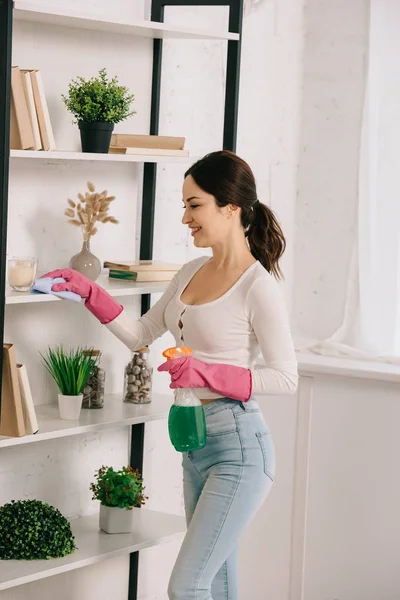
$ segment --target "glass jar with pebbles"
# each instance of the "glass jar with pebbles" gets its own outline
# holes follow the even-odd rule
[[[92,369],[83,391],[82,408],[94,409],[97,408],[103,408],[104,404],[105,386],[105,370],[101,367],[100,362],[101,352],[98,350],[92,349],[86,352],[97,359],[95,366]]]
[[[124,402],[140,404],[151,403],[152,378],[153,370],[149,363],[149,349],[145,347],[131,353],[131,359],[125,368],[124,389]]]

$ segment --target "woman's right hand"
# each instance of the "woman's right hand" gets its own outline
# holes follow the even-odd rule
[[[65,279],[66,283],[58,283],[53,285],[51,289],[56,292],[69,291],[76,293],[82,298],[87,299],[90,295],[93,282],[80,273],[70,268],[60,269],[52,271],[41,276],[41,278],[61,278]]]
[[[66,283],[59,283],[52,286],[52,291],[71,291],[76,293],[84,299],[86,308],[103,324],[107,324],[111,322],[123,311],[123,307],[100,286],[75,270],[67,268],[68,269],[61,269],[50,272],[42,276],[53,278],[60,277],[65,279]]]

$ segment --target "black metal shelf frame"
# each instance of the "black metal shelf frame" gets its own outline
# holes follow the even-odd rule
[[[4,339],[7,227],[9,172],[9,148],[12,40],[13,18],[13,0],[0,0],[0,233],[0,339]],[[236,150],[239,92],[243,0],[152,0],[151,9],[151,21],[164,22],[164,8],[171,6],[225,6],[229,8],[229,32],[239,34],[239,41],[228,40],[224,114],[223,149]],[[140,245],[140,259],[153,259],[153,247],[157,169],[157,163],[144,163],[142,203],[142,215]],[[150,134],[158,135],[159,125],[163,42],[160,38],[153,41],[153,64],[150,127]],[[144,423],[131,426],[130,465],[142,471],[144,447],[145,427]],[[130,555],[130,564],[128,600],[136,600],[138,591],[139,551]],[[150,306],[150,295],[142,295],[141,314],[146,312]],[[1,401],[2,352],[0,352],[0,411]]]

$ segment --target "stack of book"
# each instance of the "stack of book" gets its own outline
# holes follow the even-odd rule
[[[112,134],[109,150],[109,153],[118,154],[138,154],[145,155],[176,156],[176,157],[189,156],[189,152],[184,149],[185,141],[184,137],[161,136],[153,135],[146,135],[124,134]]]
[[[38,432],[38,425],[27,372],[25,365],[17,364],[14,345],[10,344],[3,344],[2,385],[2,397],[0,415],[0,435],[18,437],[28,434],[33,434]]]
[[[170,281],[181,267],[180,265],[155,261],[150,261],[143,260],[139,261],[120,261],[116,262],[104,261],[104,268],[109,268],[109,278],[115,280],[119,280],[137,282],[147,282]]]
[[[11,98],[10,121],[10,149],[54,150],[56,147],[41,75],[39,70],[27,70],[21,69],[17,66],[13,66],[11,76]]]

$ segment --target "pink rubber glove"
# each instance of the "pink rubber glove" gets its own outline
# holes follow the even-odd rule
[[[169,371],[172,383],[170,385],[170,389],[183,388],[208,388],[212,391],[228,398],[245,402],[249,400],[252,390],[252,377],[249,369],[231,365],[221,364],[208,364],[201,361],[190,356],[173,359],[167,361],[158,367],[158,371]]]
[[[85,307],[103,324],[107,324],[114,320],[123,310],[123,307],[115,300],[102,288],[75,270],[67,268],[53,271],[41,276],[54,278],[61,277],[65,279],[66,283],[53,284],[52,291],[71,291],[76,293],[85,299]]]

